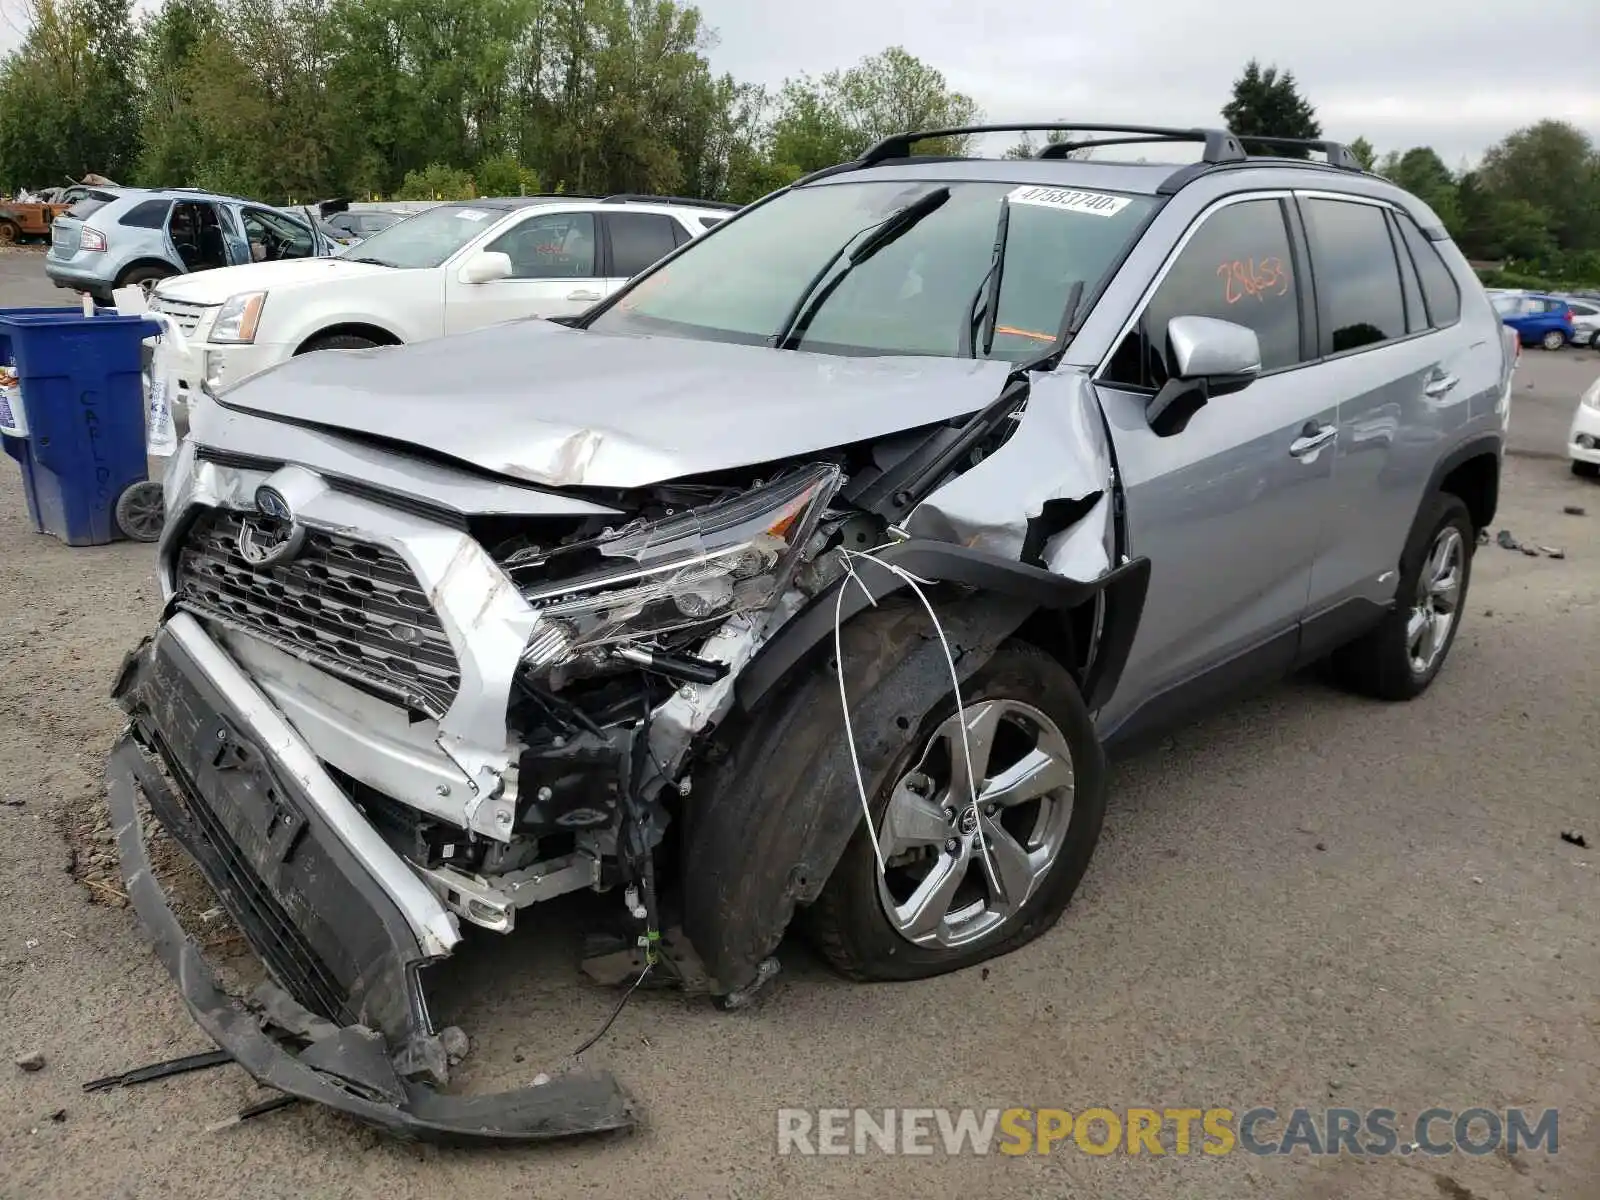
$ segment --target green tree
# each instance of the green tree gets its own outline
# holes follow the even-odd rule
[[[475,198],[478,194],[478,186],[472,175],[466,171],[437,162],[421,170],[408,172],[396,194],[398,200],[458,200]]]
[[[1431,207],[1453,234],[1460,229],[1460,218],[1456,180],[1435,151],[1428,147],[1415,147],[1400,155],[1385,156],[1382,173],[1399,186],[1410,192]]]
[[[1263,67],[1253,58],[1246,65],[1242,74],[1234,83],[1230,101],[1223,107],[1221,114],[1228,127],[1245,139],[1250,135],[1313,140],[1322,137],[1313,106],[1300,93],[1292,72],[1279,72],[1276,66]],[[1264,153],[1290,157],[1309,157],[1306,149],[1295,147],[1262,148]],[[1253,148],[1246,139],[1247,152]]]
[[[481,160],[471,173],[476,186],[485,196],[512,196],[537,194],[540,190],[540,181],[537,173],[524,167],[510,153],[501,153]]]
[[[1370,171],[1374,170],[1377,160],[1376,151],[1370,142],[1363,136],[1359,136],[1348,144],[1348,149],[1364,170]]]
[[[1589,136],[1565,121],[1547,120],[1516,131],[1486,152],[1480,172],[1482,185],[1501,199],[1516,201],[1548,213],[1548,231],[1562,251],[1575,251],[1600,246],[1600,158]]]

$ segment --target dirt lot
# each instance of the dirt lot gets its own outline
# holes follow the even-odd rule
[[[1576,481],[1552,458],[1510,459],[1498,527],[1566,551],[1562,561],[1483,547],[1477,560],[1467,620],[1448,668],[1428,697],[1404,707],[1362,702],[1299,679],[1184,730],[1117,769],[1104,839],[1077,901],[1053,933],[990,968],[919,985],[862,987],[834,979],[797,945],[784,947],[785,971],[756,1010],[730,1016],[673,995],[638,995],[588,1061],[613,1068],[639,1098],[648,1124],[633,1138],[539,1150],[469,1153],[400,1146],[304,1105],[214,1134],[205,1128],[262,1094],[234,1067],[119,1092],[84,1096],[85,1079],[207,1047],[114,894],[74,882],[61,829],[79,830],[86,867],[111,848],[95,836],[102,757],[119,722],[104,694],[123,652],[151,627],[157,601],[147,546],[70,550],[26,531],[15,470],[0,462],[0,1046],[5,1060],[38,1050],[47,1065],[27,1074],[0,1060],[0,1196],[19,1197],[709,1196],[970,1194],[1063,1197],[1471,1198],[1600,1197],[1596,1112],[1600,1083],[1600,739],[1595,735],[1600,678],[1600,487]],[[1426,1107],[1560,1108],[1560,1154],[1519,1157],[1090,1157],[1068,1147],[1044,1158],[802,1158],[775,1153],[779,1106],[943,1106],[1397,1108],[1404,1122]],[[477,938],[457,965],[439,1007],[474,1035],[468,1087],[511,1086],[558,1062],[601,1022],[614,1000],[576,975],[573,906],[542,913],[509,942]],[[1580,384],[1600,371],[1600,357],[1529,354],[1513,420],[1522,450],[1552,452]],[[36,256],[0,255],[0,304],[39,302]],[[1560,840],[1571,829],[1587,832],[1588,850]]]

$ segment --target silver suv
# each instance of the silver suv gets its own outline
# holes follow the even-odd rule
[[[107,303],[116,288],[133,284],[150,284],[175,275],[255,262],[333,255],[343,249],[320,218],[344,208],[343,200],[299,207],[290,213],[242,198],[187,189],[161,190],[111,187],[90,189],[54,221],[44,270],[55,286],[86,292]]]
[[[637,983],[649,972],[739,1006],[770,974],[792,918],[846,976],[901,981],[962,968],[1023,945],[1054,925],[1087,868],[1105,812],[1106,750],[1212,704],[1223,694],[1321,660],[1343,684],[1389,701],[1414,699],[1438,677],[1460,625],[1477,536],[1495,516],[1514,346],[1434,212],[1328,143],[1262,144],[1308,157],[1252,157],[1229,131],[1051,126],[1070,135],[1031,161],[914,157],[922,132],[897,136],[729,217],[581,316],[516,322],[416,345],[304,356],[201,401],[171,474],[159,569],[168,607],[115,686],[131,722],[108,773],[128,890],[200,1021],[260,1080],[415,1138],[529,1138],[624,1126],[633,1118],[610,1076],[566,1074],[533,1089],[462,1100],[438,1091],[460,1033],[430,1024],[421,978],[460,943],[463,923],[503,934],[567,892],[608,892],[614,927],[593,931],[585,967],[595,979]],[[303,1052],[270,1040],[217,990],[151,880],[134,808],[139,793],[201,866],[276,978],[259,1011],[311,1041]],[[1201,161],[1173,166],[1065,157],[1111,143],[1197,145]]]

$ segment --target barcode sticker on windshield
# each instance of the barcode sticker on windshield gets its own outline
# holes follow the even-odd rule
[[[491,214],[483,210],[469,209],[463,209],[456,213],[457,219],[477,222],[483,220]]]
[[[1128,198],[1101,193],[1034,185],[1017,187],[1006,197],[1011,203],[1033,205],[1106,217],[1114,216],[1129,204]]]

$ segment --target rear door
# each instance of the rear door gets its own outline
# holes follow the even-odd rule
[[[596,217],[589,211],[554,211],[541,207],[454,262],[446,282],[445,332],[461,332],[513,319],[567,315],[584,311],[602,291]],[[480,283],[467,283],[460,278],[461,264],[480,251],[503,253],[511,260],[511,277]]]
[[[1463,324],[1461,291],[1438,251],[1409,215],[1381,201],[1353,196],[1306,192],[1297,195],[1308,238],[1321,334],[1319,388],[1339,398],[1336,495],[1328,513],[1331,526],[1328,550],[1314,566],[1306,652],[1316,651],[1370,620],[1395,597],[1400,557],[1444,441],[1475,414],[1492,411],[1498,402],[1501,352],[1498,328]]]
[[[1111,734],[1141,703],[1152,720],[1186,711],[1241,678],[1288,670],[1309,591],[1313,565],[1323,546],[1333,491],[1332,437],[1338,407],[1306,362],[1313,356],[1310,291],[1292,235],[1288,193],[1250,193],[1223,199],[1192,226],[1097,379],[1125,494],[1129,552],[1152,560],[1152,584],[1119,691],[1100,718],[1103,731]],[[1179,315],[1211,317],[1249,326],[1261,340],[1262,374],[1244,390],[1209,401],[1176,435],[1157,436],[1144,417],[1149,400],[1167,377],[1167,322]]]
[[[609,295],[629,280],[675,249],[684,237],[677,222],[666,214],[631,211],[618,211],[603,213],[608,246],[608,259],[606,268],[605,293]]]

